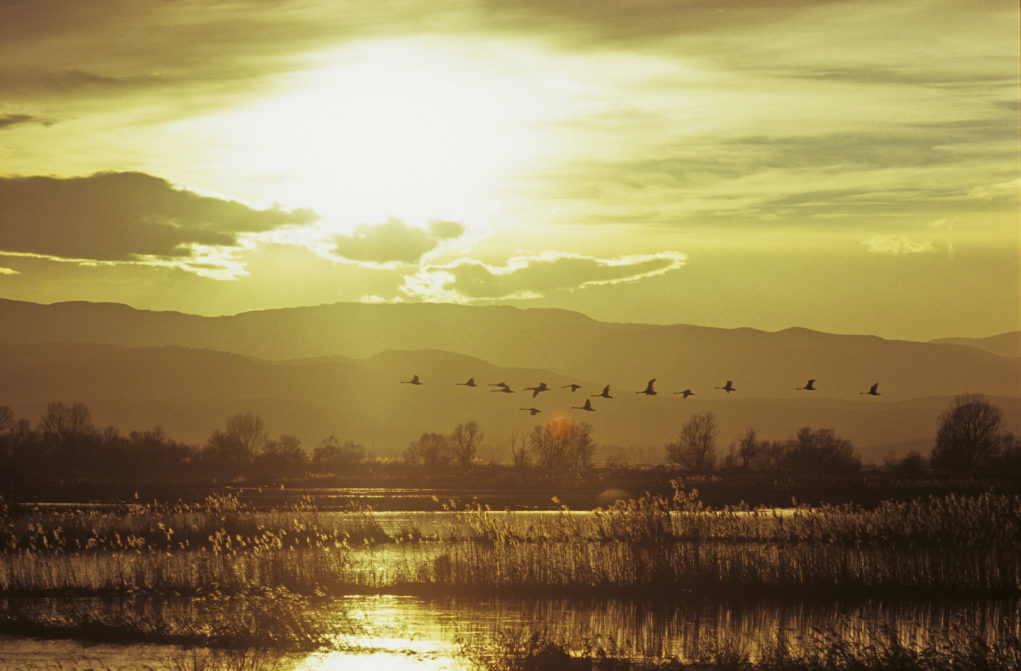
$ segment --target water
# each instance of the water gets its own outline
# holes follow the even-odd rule
[[[463,654],[466,646],[485,646],[501,635],[522,636],[537,630],[558,641],[575,642],[598,636],[599,645],[615,644],[634,657],[673,655],[685,660],[711,645],[733,646],[755,657],[759,645],[783,631],[793,643],[816,632],[831,632],[842,640],[869,644],[893,631],[903,646],[916,647],[978,634],[994,645],[1006,635],[1021,635],[1021,600],[1006,600],[811,602],[782,600],[733,602],[680,601],[653,603],[625,599],[465,598],[424,599],[416,597],[379,595],[338,598],[316,609],[317,616],[343,621],[345,633],[336,640],[337,650],[287,658],[282,668],[313,671],[332,669],[410,669],[455,671],[470,668]],[[173,669],[172,663],[193,654],[173,646],[135,645],[86,645],[65,641],[43,641],[0,637],[0,668],[31,671],[68,670]]]

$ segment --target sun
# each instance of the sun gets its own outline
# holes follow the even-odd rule
[[[498,209],[511,181],[544,159],[550,143],[542,122],[555,98],[515,57],[493,46],[443,43],[432,38],[366,42],[315,56],[314,66],[282,78],[270,93],[248,105],[188,122],[191,137],[201,137],[204,150],[231,183],[230,192],[272,194],[272,201],[295,207],[310,207],[340,228],[396,217],[419,226],[431,219],[462,219]]]

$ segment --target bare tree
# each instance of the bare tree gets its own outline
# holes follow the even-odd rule
[[[745,436],[740,439],[738,446],[738,455],[741,459],[742,467],[746,470],[750,468],[752,462],[758,456],[761,446],[757,439],[757,433],[755,429],[749,428],[746,432]]]
[[[511,434],[510,445],[514,468],[522,469],[529,465],[531,460],[531,452],[527,435],[519,432],[515,432]]]
[[[94,429],[88,408],[83,403],[75,403],[70,406],[60,401],[53,401],[48,404],[40,420],[40,429],[45,435],[54,439],[60,444],[67,444],[95,430]]]
[[[366,447],[349,440],[342,444],[334,435],[331,435],[325,439],[314,449],[313,464],[317,471],[338,474],[346,473],[364,461],[366,454]]]
[[[545,471],[548,477],[584,472],[590,467],[595,450],[595,444],[592,438],[592,426],[586,423],[577,423],[567,418],[552,420],[544,426],[536,426],[528,437],[529,446],[538,459],[539,464]]]
[[[1009,438],[1003,428],[1002,411],[980,394],[964,394],[956,397],[949,406],[940,416],[940,424],[930,462],[934,467],[962,473],[970,473],[987,464],[998,455],[1002,447]]]
[[[252,455],[266,443],[268,436],[263,420],[259,416],[249,412],[235,414],[228,418],[225,425],[224,433],[232,439],[236,440],[243,448],[247,452]]]
[[[421,465],[432,470],[437,470],[449,467],[452,460],[452,455],[447,437],[437,433],[423,433],[419,439],[410,443],[404,454],[405,461],[411,464]]]
[[[717,422],[714,414],[709,412],[692,415],[682,427],[677,441],[669,444],[667,448],[667,456],[670,461],[692,471],[707,471],[712,469],[715,463],[715,442],[718,431]]]
[[[476,456],[484,435],[476,421],[471,421],[457,426],[450,435],[448,439],[453,460],[464,470],[468,470]]]
[[[13,412],[9,406],[3,405],[5,406],[0,406],[0,434],[4,434],[13,431],[15,424]]]

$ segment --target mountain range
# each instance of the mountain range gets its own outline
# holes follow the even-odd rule
[[[439,304],[375,305],[346,303],[253,312],[217,317],[137,310],[121,304],[59,303],[50,305],[0,300],[0,403],[33,420],[49,400],[85,401],[98,424],[111,424],[125,431],[161,424],[176,438],[199,443],[235,411],[259,412],[272,434],[295,433],[310,447],[329,434],[364,443],[378,456],[396,456],[423,431],[445,432],[464,421],[477,420],[486,432],[489,454],[503,458],[509,437],[555,416],[571,416],[591,423],[604,452],[666,445],[691,413],[711,411],[719,416],[723,446],[754,427],[764,439],[783,439],[803,426],[830,428],[852,441],[867,459],[930,449],[941,410],[960,392],[983,392],[1003,410],[1009,429],[1021,434],[1021,359],[1016,354],[1021,332],[984,339],[947,339],[925,343],[819,332],[797,328],[776,332],[691,326],[606,323],[563,310]],[[612,400],[593,398],[594,413],[573,409],[610,384]],[[533,399],[523,388],[541,382],[552,388]],[[506,381],[516,394],[493,393],[491,383]],[[637,395],[653,377],[658,396]],[[696,393],[686,400],[672,393],[688,388]],[[817,391],[797,390],[813,377]],[[879,397],[862,394],[879,381]],[[729,378],[737,392],[717,390]],[[423,385],[400,384],[418,374]],[[561,387],[572,382],[583,386],[575,393]],[[457,385],[474,376],[479,387]],[[535,418],[520,408],[541,408]]]

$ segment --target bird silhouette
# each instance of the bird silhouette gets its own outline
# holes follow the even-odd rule
[[[795,388],[798,390],[804,390],[813,391],[817,389],[814,385],[816,379],[809,379],[807,383],[802,387]]]
[[[570,388],[572,393],[576,392],[577,390],[581,388],[581,385],[580,385],[574,383],[562,386],[562,388],[566,388],[564,389]]]
[[[727,380],[725,385],[721,387],[715,387],[715,389],[720,389],[725,391],[729,394],[731,392],[736,390],[732,385],[732,380]]]
[[[420,380],[418,375],[417,374],[413,376],[411,380],[407,381],[403,381],[400,383],[416,385],[421,385],[422,383]]]
[[[527,387],[523,389],[533,391],[533,399],[540,393],[545,391],[549,391],[549,388],[545,382],[541,382],[538,386],[534,387]]]
[[[491,392],[496,393],[515,393],[509,386],[505,384],[499,385],[489,385],[492,386],[498,386],[499,388],[491,390]]]
[[[608,399],[614,398],[610,394],[610,385],[606,385],[603,389],[601,393],[597,394],[590,395],[590,397],[600,397]]]
[[[877,396],[881,394],[878,391],[878,381],[870,387],[869,391],[865,392],[859,392],[859,394],[863,394]]]
[[[520,410],[527,411],[529,412],[531,416],[533,416],[542,412],[541,410],[533,407],[529,407],[531,408],[520,408]]]
[[[474,377],[470,377],[465,383],[456,383],[457,386],[465,386],[474,387],[478,386],[475,381]]]
[[[683,395],[684,400],[685,399],[689,396],[694,395],[694,391],[693,393],[690,389],[686,389],[678,392],[674,392],[674,395],[679,395],[677,394]]]
[[[635,392],[637,394],[644,394],[648,396],[656,395],[658,393],[653,389],[653,385],[656,380],[655,378],[649,380],[647,387],[643,390]]]
[[[577,409],[587,411],[595,411],[595,408],[592,407],[590,399],[586,399],[583,406],[572,406],[571,409]]]

